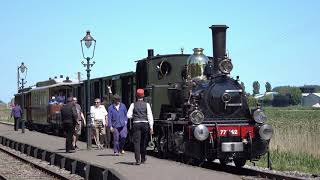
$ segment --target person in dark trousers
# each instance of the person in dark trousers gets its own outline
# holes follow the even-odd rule
[[[12,107],[11,115],[11,119],[13,116],[14,120],[14,130],[17,131],[18,131],[19,127],[19,124],[23,114],[22,110],[19,104],[17,103],[15,103],[13,109]]]
[[[73,98],[71,97],[70,96],[67,100],[67,104],[62,107],[61,112],[62,120],[64,129],[66,133],[66,152],[69,153],[74,152],[74,148],[72,143],[73,141],[73,136],[75,132],[75,126],[77,122],[77,112],[76,107],[73,101]]]
[[[145,163],[146,161],[146,150],[147,140],[149,133],[153,135],[153,117],[150,105],[149,103],[143,101],[144,94],[144,90],[142,89],[137,89],[136,96],[137,94],[137,100],[136,102],[131,104],[128,111],[127,116],[129,118],[133,118],[133,139],[135,154],[136,165],[140,165],[140,163]]]
[[[108,107],[108,128],[109,126],[111,132],[113,132],[113,145],[114,153],[117,157],[119,154],[124,154],[124,147],[126,139],[127,133],[127,111],[126,106],[122,103],[121,102],[121,98],[119,95],[115,94],[113,97],[113,104]]]

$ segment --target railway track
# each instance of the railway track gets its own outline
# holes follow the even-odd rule
[[[80,177],[76,177],[76,175],[70,175],[70,173],[61,173],[65,170],[52,170],[55,168],[48,166],[46,166],[38,162],[38,160],[34,158],[24,156],[23,154],[16,152],[8,147],[0,145],[0,155],[1,159],[0,168],[3,168],[0,172],[0,179],[54,179],[67,180],[71,178],[74,179],[84,179]]]
[[[206,161],[204,162],[194,161],[190,161],[188,162],[181,159],[181,157],[176,158],[178,157],[174,155],[173,156],[169,156],[167,157],[168,159],[191,165],[194,166],[199,166],[199,167],[217,171],[225,172],[241,176],[245,179],[258,178],[272,179],[281,180],[298,180],[315,179],[320,180],[320,175],[310,175],[309,177],[295,176],[284,173],[286,172],[268,170],[268,169],[261,170],[257,169],[247,168],[245,167],[239,168],[233,165],[221,165],[220,163],[214,162],[210,162]],[[148,155],[157,156],[156,153],[152,152]]]
[[[260,170],[247,168],[243,167],[244,168],[238,168],[232,165],[227,165],[223,166],[219,163],[212,162],[210,163],[204,163],[202,167],[204,168],[221,171],[239,175],[247,177],[256,177],[270,179],[274,179],[296,180],[301,180],[310,179],[306,177],[300,177],[284,174],[286,173],[278,172],[279,173],[269,170]]]

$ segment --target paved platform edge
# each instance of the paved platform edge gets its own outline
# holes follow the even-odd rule
[[[50,165],[54,165],[59,167],[63,169],[63,168],[71,172],[71,174],[76,174],[82,177],[87,180],[91,179],[114,180],[124,180],[128,179],[124,177],[118,172],[112,168],[108,168],[88,162],[74,158],[66,157],[60,154],[51,152],[47,150],[24,143],[18,142],[9,138],[0,135],[0,144],[11,148],[22,153],[42,160],[43,161],[47,161]]]

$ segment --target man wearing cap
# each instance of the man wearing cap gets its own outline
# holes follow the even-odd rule
[[[127,134],[127,110],[126,106],[122,103],[121,102],[121,97],[118,95],[116,93],[113,97],[113,104],[110,105],[108,109],[109,114],[108,115],[108,121],[109,121],[108,125],[110,129],[110,131],[114,133],[113,134],[114,154],[118,157],[119,153],[124,154],[124,150],[123,149],[124,147]]]
[[[137,101],[136,102],[131,104],[128,111],[127,116],[129,118],[133,118],[133,140],[134,144],[136,165],[140,165],[140,163],[145,163],[146,159],[146,147],[148,135],[149,127],[150,129],[150,134],[153,134],[153,117],[150,105],[149,103],[143,101],[144,94],[144,90],[142,89],[138,89],[136,93],[137,97]]]

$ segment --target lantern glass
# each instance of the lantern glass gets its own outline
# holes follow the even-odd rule
[[[84,42],[85,40],[85,46],[88,48],[90,48],[92,44],[93,39],[94,40],[90,33],[90,31],[88,31],[87,30],[86,35],[83,39]]]
[[[22,62],[20,66],[20,72],[23,73],[25,72],[26,68],[26,67],[23,62]]]

